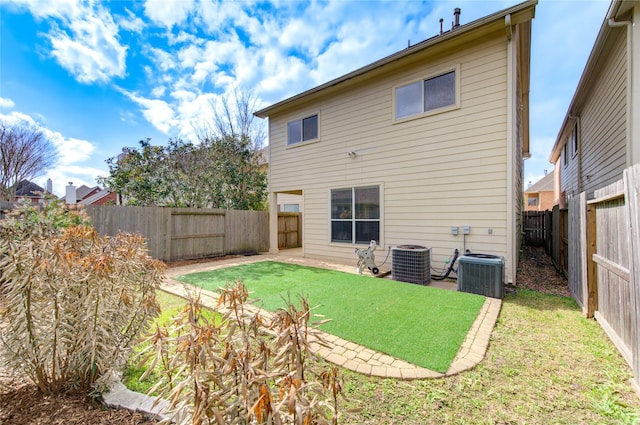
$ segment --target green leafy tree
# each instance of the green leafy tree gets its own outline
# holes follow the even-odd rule
[[[254,121],[253,111],[257,105],[257,99],[249,92],[236,90],[232,99],[223,96],[217,108],[212,104],[213,118],[210,124],[201,126],[196,131],[199,143],[185,142],[179,139],[170,139],[166,146],[152,146],[149,138],[139,142],[139,148],[125,148],[121,155],[107,160],[109,176],[97,179],[99,183],[122,195],[127,205],[261,210],[266,208],[267,176],[263,169],[264,161],[260,150],[264,135],[258,122]]]

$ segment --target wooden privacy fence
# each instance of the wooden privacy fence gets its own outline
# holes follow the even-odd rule
[[[570,200],[568,213],[570,242],[568,279],[570,291],[587,317],[595,317],[633,370],[635,386],[640,389],[640,235],[638,227],[640,223],[638,204],[640,200],[640,164],[624,170],[624,179],[594,192],[594,199],[588,200],[584,192]]]
[[[567,275],[568,271],[568,259],[567,255],[568,231],[567,210],[555,205],[552,211],[524,211],[522,216],[524,244],[531,246],[543,246],[545,250],[552,258],[557,269]]]
[[[91,218],[94,226],[101,235],[114,235],[121,231],[140,234],[147,239],[150,256],[165,261],[172,261],[220,256],[230,254],[240,254],[255,253],[268,250],[268,213],[264,211],[246,211],[211,209],[105,206],[86,206],[86,212]]]
[[[297,212],[278,212],[278,248],[283,249],[294,248],[302,246],[302,226],[301,213]]]

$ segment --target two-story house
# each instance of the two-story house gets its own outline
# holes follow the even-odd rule
[[[365,247],[371,239],[378,242],[378,256],[392,246],[411,244],[431,247],[431,265],[440,269],[456,249],[502,256],[505,260],[506,281],[514,283],[521,231],[520,216],[523,203],[523,159],[529,156],[529,92],[531,25],[537,4],[535,0],[525,2],[463,25],[457,22],[451,29],[326,83],[257,111],[256,116],[269,118],[270,248],[277,252],[277,194],[294,194],[303,196],[303,256],[355,263],[354,247]]]

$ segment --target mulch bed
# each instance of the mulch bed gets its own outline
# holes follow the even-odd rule
[[[99,402],[89,398],[85,395],[71,392],[47,396],[40,393],[34,385],[27,382],[22,378],[13,375],[0,367],[0,424],[13,425],[63,425],[109,424],[128,425],[150,425],[158,422],[144,418],[140,413],[134,413],[124,410],[113,410],[104,408]],[[545,293],[566,296],[570,296],[565,278],[557,272],[551,260],[542,249],[524,246],[522,251],[517,273],[517,284],[519,288],[526,288]],[[228,258],[232,256],[210,259],[192,260],[168,263],[167,267],[173,267]]]

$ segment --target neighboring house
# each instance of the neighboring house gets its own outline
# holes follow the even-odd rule
[[[117,194],[110,191],[106,189],[100,189],[99,191],[92,194],[93,195],[86,196],[78,202],[78,204],[87,205],[119,205],[120,203]]]
[[[62,198],[69,204],[95,205],[114,204],[120,204],[117,194],[109,191],[109,190],[100,188],[99,186],[89,187],[85,185],[76,188],[71,181],[65,189],[67,194]]]
[[[46,192],[45,189],[34,183],[28,180],[24,179],[17,183],[15,188],[16,190],[16,195],[14,201],[17,202],[24,199],[28,199],[34,204],[40,203],[44,200],[44,196]]]
[[[555,204],[554,189],[554,173],[548,173],[541,179],[524,191],[525,199],[525,210],[530,211],[542,211],[551,210]]]
[[[79,202],[101,191],[102,190],[99,186],[89,187],[85,185],[82,185],[76,189],[76,200]]]
[[[613,0],[602,25],[560,130],[549,159],[553,163],[556,183],[555,201],[565,208],[567,200],[583,192],[591,199],[595,190],[621,179],[623,170],[640,161],[640,95],[637,91],[640,86],[640,66],[634,62],[640,59],[640,27],[634,26],[633,22],[640,22],[640,2]]]
[[[303,199],[303,256],[357,263],[354,247],[366,247],[372,238],[379,243],[378,256],[381,262],[388,248],[399,245],[414,244],[430,247],[433,267],[440,268],[456,249],[504,256],[506,261],[506,280],[514,283],[521,230],[520,215],[523,203],[523,157],[529,157],[529,92],[531,25],[537,1],[528,1],[469,23],[460,25],[357,70],[256,112],[257,117],[269,117],[270,250],[277,253],[277,199],[281,193],[301,195]],[[463,226],[469,226],[469,234],[463,235]]]

